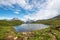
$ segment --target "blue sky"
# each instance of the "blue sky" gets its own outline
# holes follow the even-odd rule
[[[5,19],[18,18],[22,20],[27,20],[28,18],[32,20],[37,20],[48,19],[54,17],[58,15],[60,15],[59,10],[60,12],[60,1],[58,0],[0,0],[0,19]]]

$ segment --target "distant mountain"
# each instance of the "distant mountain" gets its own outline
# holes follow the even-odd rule
[[[10,19],[13,20],[19,20],[21,19],[15,18]]]
[[[50,20],[56,19],[60,19],[60,15],[57,16],[50,19],[41,20],[37,20],[37,21],[41,21]]]
[[[60,15],[59,15],[55,17],[50,19],[44,20],[38,20],[31,23],[34,23],[44,24],[51,25],[60,25]]]
[[[53,18],[57,18],[60,19],[60,15],[57,16]]]
[[[13,26],[20,25],[25,22],[22,21],[20,20],[0,20],[0,26]]]
[[[31,23],[35,21],[33,20],[29,20],[24,23]]]

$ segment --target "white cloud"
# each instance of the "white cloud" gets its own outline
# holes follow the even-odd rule
[[[4,5],[7,6],[13,7],[12,4],[16,4],[14,2],[16,1],[11,0],[13,1],[7,0],[0,0],[0,6]]]
[[[13,13],[17,14],[21,14],[17,11]]]
[[[47,2],[41,6],[39,6],[44,8],[40,9],[38,9],[40,10],[35,13],[27,15],[24,16],[25,19],[29,19],[27,18],[34,20],[39,20],[40,18],[40,20],[44,19],[48,19],[54,17],[58,15],[60,15],[59,10],[60,12],[60,0],[47,0]],[[37,3],[36,2],[36,4],[37,4]],[[44,7],[44,5],[45,5],[45,6]]]
[[[60,0],[46,0],[46,2],[42,4],[41,4],[40,0],[32,0],[30,5],[28,1],[30,0],[0,0],[0,6],[5,5],[5,6],[9,6],[13,8],[13,4],[16,4],[17,2],[18,5],[26,10],[31,10],[35,8],[39,9],[37,10],[39,11],[35,12],[32,14],[25,15],[23,19],[26,19],[27,21],[28,18],[33,20],[34,18],[35,20],[42,19],[48,19],[54,17],[58,15],[60,15],[59,10],[60,12]],[[14,13],[19,14],[19,12],[17,11]]]
[[[21,10],[16,9],[14,13],[16,14],[20,14],[20,12]]]
[[[34,8],[35,7],[37,7],[37,5],[41,5],[41,2],[36,0],[31,0],[31,4],[29,4],[29,0],[0,0],[0,6],[5,5],[5,6],[9,6],[14,8],[13,5],[14,4],[18,4],[18,5],[26,10],[30,10]]]
[[[4,19],[8,19],[9,20],[13,18],[2,16],[1,18],[0,16],[0,20]]]
[[[13,4],[17,4],[21,7],[27,10],[31,9],[33,6],[28,4],[29,3],[25,1],[27,0],[0,0],[0,6],[4,5],[7,6],[13,7]]]

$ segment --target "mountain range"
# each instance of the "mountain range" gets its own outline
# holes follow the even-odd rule
[[[50,19],[44,20],[38,20],[31,23],[34,23],[42,24],[51,25],[60,25],[60,15],[59,15],[55,17]]]

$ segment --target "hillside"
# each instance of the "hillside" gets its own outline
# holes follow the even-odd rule
[[[57,16],[53,18],[55,18],[60,19],[60,15]]]
[[[0,26],[12,26],[19,25],[23,23],[23,21],[19,20],[0,20]]]
[[[59,20],[60,17],[58,16],[51,19],[45,20],[38,20],[34,22],[31,23],[44,24],[51,26],[48,28],[39,30],[35,30],[30,32],[16,32],[13,27],[15,25],[19,25],[25,22],[21,21],[22,20],[14,20],[16,19],[10,20],[0,20],[0,40],[60,40],[60,18]],[[59,18],[58,19],[58,17],[59,17]]]
[[[31,23],[35,23],[43,24],[50,25],[60,25],[60,15],[58,16],[57,16],[53,18],[46,20],[38,20],[34,22]]]

